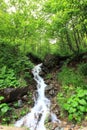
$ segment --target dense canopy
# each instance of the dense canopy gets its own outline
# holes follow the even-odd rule
[[[49,0],[41,1],[43,0],[38,1],[34,0],[25,0],[1,0],[0,5],[0,42],[10,43],[11,44],[20,45],[20,49],[24,52],[31,52],[38,56],[39,53],[39,57],[43,58],[46,54],[51,53],[59,53],[65,55],[65,54],[78,53],[87,49],[87,41],[86,36],[87,38],[87,0]]]

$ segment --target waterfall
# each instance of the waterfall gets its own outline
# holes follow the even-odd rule
[[[35,98],[35,104],[33,108],[32,107],[31,112],[26,115],[19,120],[15,123],[15,126],[19,127],[24,126],[28,127],[30,130],[46,130],[45,126],[44,125],[45,120],[48,114],[49,115],[50,115],[53,123],[54,122],[59,122],[59,121],[54,113],[50,112],[50,108],[51,104],[50,100],[47,98],[46,99],[45,93],[45,89],[47,86],[44,81],[42,77],[39,76],[39,72],[40,74],[42,64],[37,64],[39,65],[36,65],[32,71],[33,75],[34,75],[34,79],[37,83],[37,98]]]

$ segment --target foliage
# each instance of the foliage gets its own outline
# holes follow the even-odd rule
[[[6,115],[7,117],[7,113],[10,109],[11,108],[7,105],[9,104],[3,103],[1,103],[1,101],[5,98],[2,96],[0,96],[0,119],[1,118],[3,123],[5,123],[10,119],[5,117]]]
[[[57,100],[60,105],[60,106],[62,109],[63,114],[65,110],[66,111],[68,115],[68,119],[71,120],[79,122],[83,119],[85,114],[87,111],[87,95],[86,97],[87,93],[87,90],[79,88],[75,89],[77,90],[73,89],[73,87],[70,88],[69,86],[63,86],[63,92],[60,92],[57,96]]]
[[[66,104],[65,102],[63,106],[65,111],[66,110],[68,112],[68,116],[69,120],[73,120],[73,119],[77,121],[81,121],[83,119],[83,115],[87,112],[87,90],[86,90],[79,88],[75,91],[77,92],[71,96],[67,101]]]
[[[3,66],[0,71],[0,88],[12,87],[16,87],[20,85],[19,81],[17,80],[13,69],[7,69],[6,66]]]
[[[83,63],[79,65],[78,68],[79,71],[82,75],[87,76],[87,63]]]
[[[58,51],[69,53],[77,53],[85,49],[86,45],[86,41],[84,41],[84,34],[86,34],[86,29],[87,29],[85,21],[86,21],[87,15],[85,13],[85,8],[87,5],[86,1],[82,2],[81,0],[80,2],[76,0],[75,1],[63,0],[54,1],[52,0],[47,0],[45,4],[45,12],[49,14],[50,14],[49,18],[48,18],[50,22],[48,22],[48,26],[47,27],[49,31],[48,32],[50,36],[56,38],[57,40],[58,46],[60,49]]]
[[[37,55],[42,58],[48,53],[53,53],[57,52],[65,55],[65,54],[78,53],[87,49],[87,40],[86,36],[87,32],[87,25],[86,27],[87,21],[87,14],[86,12],[87,0],[83,1],[81,0],[80,2],[76,0],[72,1],[66,0],[60,0],[56,1],[50,0],[41,0],[37,2],[36,0],[31,1],[33,0],[26,1],[22,0],[23,1],[15,1],[15,2],[12,0],[7,3],[5,0],[1,0],[0,11],[0,41],[4,41],[6,43],[8,42],[15,45],[20,43],[20,48],[24,53],[28,52],[32,52],[32,53]],[[55,40],[56,38],[56,43],[50,43],[50,39]]]
[[[86,85],[83,75],[80,74],[78,70],[77,72],[74,68],[70,68],[66,66],[63,66],[61,71],[58,75],[58,77],[59,81],[63,84],[61,85],[71,85],[77,87],[81,86],[81,87]]]
[[[82,65],[78,65],[80,66],[80,70],[79,67],[78,67],[76,71],[75,69],[64,66],[63,65],[62,71],[58,74],[58,78],[59,80],[62,84],[61,90],[60,91],[57,96],[57,102],[58,102],[61,109],[61,113],[63,113],[64,115],[65,111],[68,115],[68,119],[71,120],[78,122],[79,122],[83,119],[85,114],[87,111],[87,91],[86,89],[87,87],[84,75],[84,73],[81,73],[84,68],[81,67],[84,67],[83,63]]]
[[[49,72],[46,76],[46,79],[51,79],[52,78],[52,74],[50,73]]]
[[[24,86],[28,85],[27,84],[25,79],[28,78],[30,79],[28,80],[31,80],[31,76],[29,72],[33,67],[33,65],[31,61],[30,61],[28,57],[27,57],[22,53],[20,51],[18,47],[19,46],[16,46],[8,44],[0,44],[0,58],[1,56],[0,63],[0,88],[13,87],[22,86],[20,87]],[[8,55],[8,59],[7,57]]]

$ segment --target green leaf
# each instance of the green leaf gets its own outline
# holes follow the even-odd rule
[[[86,105],[87,103],[85,99],[81,99],[80,101],[79,99],[79,103],[82,105]]]
[[[73,113],[77,110],[76,109],[72,107],[69,109],[69,113]]]
[[[65,110],[69,110],[70,106],[71,105],[65,104],[64,103],[64,108]]]
[[[0,104],[0,108],[4,107],[8,104],[5,103],[1,103],[3,104]]]
[[[86,110],[87,109],[83,106],[79,106],[80,111],[85,112]]]
[[[4,99],[4,97],[2,96],[0,96],[0,101]]]
[[[78,106],[78,102],[74,101],[72,104],[73,107],[77,107]]]
[[[78,96],[79,97],[83,97],[85,94],[83,90],[81,91],[79,91]]]
[[[71,114],[69,114],[68,119],[71,120],[73,119],[73,115]]]
[[[1,111],[3,114],[7,112],[9,109],[9,107],[8,106],[4,106],[1,110]]]

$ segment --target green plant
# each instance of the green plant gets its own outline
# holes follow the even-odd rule
[[[16,87],[19,86],[19,82],[16,77],[13,69],[9,69],[5,66],[3,66],[0,71],[0,88],[12,87]]]
[[[74,68],[68,68],[67,66],[63,66],[62,69],[63,70],[59,73],[58,74],[58,79],[62,84],[63,85],[69,85],[67,86],[71,85],[75,87],[81,87],[79,86],[83,87],[81,86],[86,86],[86,85],[83,75],[81,75],[78,71],[73,69]]]
[[[84,115],[87,111],[87,90],[81,89],[82,88],[77,88],[74,94],[73,94],[67,98],[67,95],[65,100],[65,96],[62,94],[60,92],[60,95],[59,93],[57,97],[58,101],[62,103],[61,108],[62,106],[63,111],[66,111],[68,114],[68,119],[70,120],[74,120],[78,122],[80,122],[84,117]]]
[[[30,82],[32,78],[31,77],[30,71],[33,67],[33,63],[30,61],[28,57],[19,50],[19,46],[17,45],[13,45],[6,43],[8,44],[2,43],[0,43],[0,88],[15,87],[19,87],[26,86],[28,82],[26,82],[30,80]],[[7,57],[8,55],[8,59]],[[28,80],[26,80],[27,78]]]
[[[22,116],[26,115],[29,111],[29,109],[27,107],[26,110],[24,109],[21,110],[20,115],[21,116]]]
[[[29,101],[28,99],[28,103],[30,106],[33,102],[32,97],[33,96],[31,92],[28,92],[28,97]]]
[[[61,88],[60,92],[57,94],[57,101],[61,109],[61,113],[63,113],[63,111],[64,109],[63,109],[63,104],[67,102],[68,99],[70,98],[71,94],[73,95],[75,93],[75,88],[71,84],[70,86],[64,85]],[[63,115],[63,114],[62,114]]]
[[[87,63],[80,63],[82,64],[78,65],[78,70],[82,75],[87,76]]]
[[[7,112],[11,109],[10,108],[7,103],[0,103],[0,115],[2,122],[2,123],[6,123],[9,119],[10,118],[6,117]],[[0,102],[5,98],[2,96],[0,96]]]
[[[51,79],[52,78],[52,74],[50,73],[46,75],[46,79]]]
[[[20,54],[18,58],[16,60],[12,67],[13,67],[17,74],[19,73],[19,77],[22,73],[23,75],[28,69],[28,71],[33,68],[34,64],[33,66],[33,63],[29,60],[30,59],[22,54]]]

